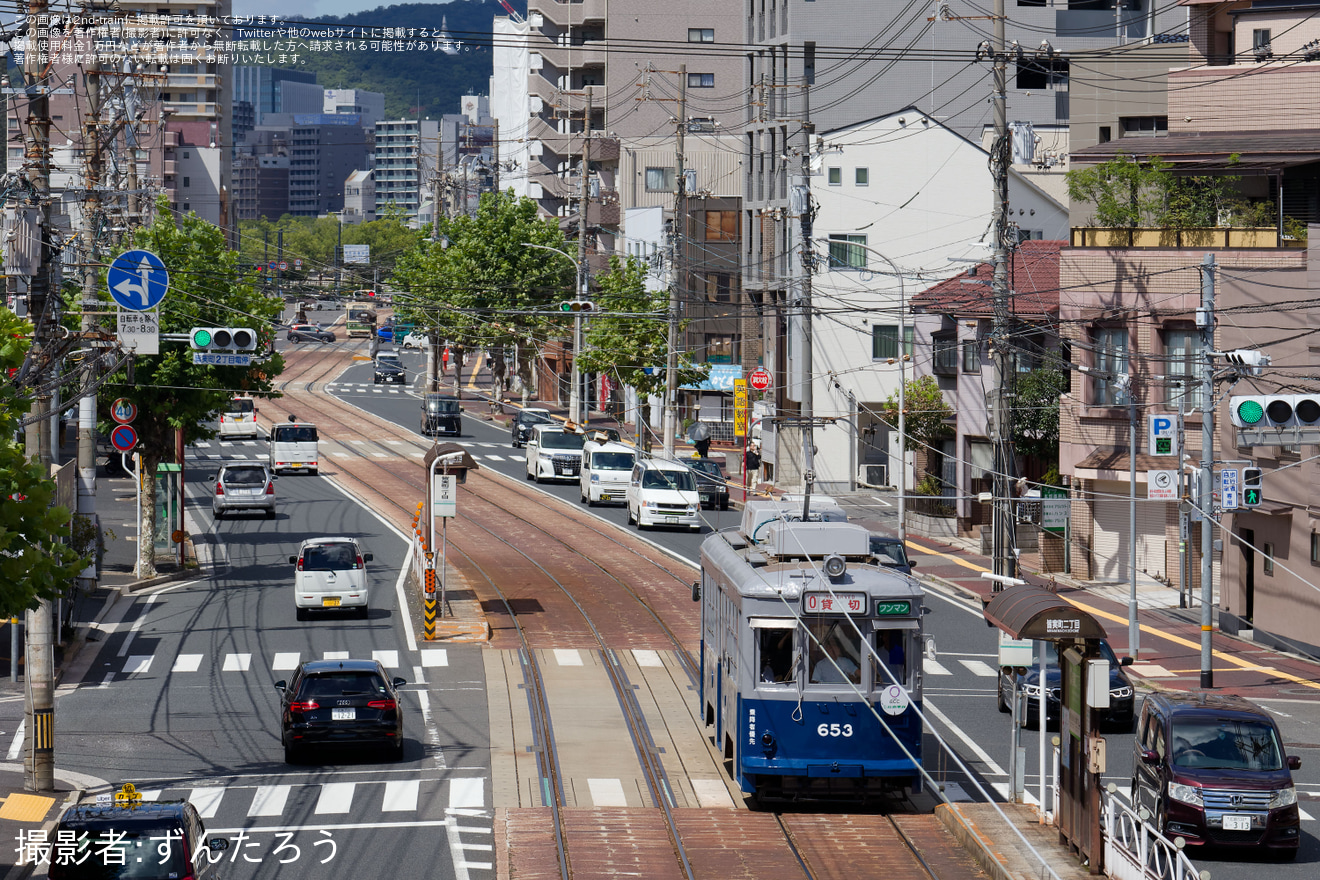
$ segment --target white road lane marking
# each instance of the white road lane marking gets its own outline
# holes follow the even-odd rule
[[[428,668],[449,666],[447,649],[425,649],[420,652],[423,667]]]
[[[140,674],[144,674],[149,671],[155,655],[131,655],[127,659],[121,671],[124,675]]]
[[[296,669],[299,664],[300,658],[300,652],[281,652],[275,654],[272,663],[272,671],[286,671]]]
[[[932,675],[952,675],[951,671],[936,660],[926,659],[922,665],[926,673]]]
[[[553,652],[557,663],[561,666],[584,666],[580,652],[576,649],[554,649]]]
[[[386,782],[383,803],[381,808],[382,812],[416,811],[420,785],[420,780],[399,780]]]
[[[25,740],[25,720],[21,720],[12,740],[6,756],[6,760],[11,761],[15,761],[21,756]]]
[[[588,779],[588,785],[594,806],[598,808],[609,807],[626,807],[627,803],[621,780],[614,778],[608,779]]]
[[[323,660],[341,660],[350,659],[350,652],[346,651],[329,651],[323,653]]]
[[[998,675],[997,671],[992,668],[984,662],[977,660],[971,660],[959,659],[959,662],[975,675],[979,677],[994,677]]]
[[[396,669],[399,665],[398,650],[373,650],[372,655],[373,659],[378,661],[383,666],[388,669]]]
[[[658,651],[646,649],[633,649],[632,653],[639,667],[646,667],[663,668],[664,664]]]
[[[448,810],[480,809],[484,807],[484,778],[467,778],[465,779],[453,779],[450,783],[449,801]]]
[[[226,655],[223,664],[222,671],[230,672],[232,671],[245,672],[249,670],[252,656],[250,653],[233,653]]]
[[[263,816],[278,816],[283,813],[292,785],[276,785],[272,786],[257,786],[248,815],[252,817]]]
[[[202,818],[207,819],[214,818],[218,811],[222,799],[225,793],[225,787],[207,787],[205,788],[195,788],[190,791],[188,801],[197,809]]]
[[[344,814],[349,813],[356,783],[351,782],[345,783],[326,783],[322,785],[320,794],[315,810],[315,814]]]
[[[930,701],[926,700],[923,704],[924,711],[938,720],[947,728],[955,734],[986,767],[989,775],[1006,776],[1006,773],[980,745],[950,719],[934,706]]]
[[[174,672],[195,672],[199,670],[204,654],[178,654],[171,671]]]

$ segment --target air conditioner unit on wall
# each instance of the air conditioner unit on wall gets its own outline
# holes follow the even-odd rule
[[[859,470],[858,481],[861,485],[872,487],[881,487],[888,486],[887,464],[881,463],[879,464],[863,464]]]

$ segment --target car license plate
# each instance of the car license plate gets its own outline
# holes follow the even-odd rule
[[[672,524],[670,525],[678,524],[679,520],[678,517],[672,516],[666,516],[665,519],[666,524]]]
[[[1227,814],[1223,816],[1223,829],[1226,831],[1250,831],[1252,823],[1250,815],[1239,815]]]
[[[602,493],[600,496],[600,500],[604,502],[611,500],[611,495],[607,493]]]
[[[340,597],[325,597],[323,600],[323,607],[337,607],[341,605],[341,601]]]
[[[300,468],[302,467],[302,463],[298,462],[290,463],[290,467],[295,469]]]
[[[332,720],[337,721],[350,721],[355,720],[355,708],[332,708]]]

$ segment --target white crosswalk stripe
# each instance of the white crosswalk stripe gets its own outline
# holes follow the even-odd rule
[[[355,789],[356,783],[350,782],[346,783],[327,783],[322,785],[320,794],[315,810],[316,814],[345,814],[349,813]]]
[[[234,671],[245,672],[249,670],[251,662],[251,653],[234,653],[226,655],[223,664],[222,670],[227,672]]]
[[[970,672],[979,677],[994,677],[998,675],[997,671],[985,663],[979,660],[968,660],[959,658],[959,662],[963,664]]]
[[[195,788],[191,790],[188,799],[198,810],[203,819],[210,819],[216,816],[225,793],[225,787],[208,787],[206,788]]]
[[[382,812],[416,811],[417,807],[420,785],[420,780],[395,780],[386,783]]]
[[[397,669],[399,665],[398,650],[373,650],[372,655],[373,659],[377,660],[383,666],[388,669]]]
[[[424,649],[419,652],[422,659],[422,666],[426,668],[449,666],[447,649]]]
[[[296,669],[299,663],[300,654],[296,652],[283,652],[274,654],[271,668],[275,671],[284,671]]]
[[[204,655],[200,654],[178,654],[171,672],[196,672],[199,668]]]
[[[248,811],[248,816],[278,816],[282,814],[293,786],[289,785],[275,785],[273,786],[258,786],[255,792],[251,806]]]
[[[922,665],[926,673],[932,675],[952,675],[951,671],[936,660],[926,659]]]
[[[149,671],[153,661],[154,655],[130,655],[125,662],[122,672],[129,675],[136,674],[144,674]]]

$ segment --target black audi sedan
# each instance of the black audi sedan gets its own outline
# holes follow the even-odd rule
[[[1135,720],[1135,694],[1133,686],[1123,667],[1132,663],[1131,659],[1126,657],[1120,662],[1107,641],[1100,640],[1100,654],[1109,664],[1110,704],[1108,709],[1098,710],[1102,723],[1109,727],[1125,732],[1131,731]],[[1039,727],[1039,655],[1033,651],[1033,666],[1025,668],[1002,667],[999,678],[997,699],[999,711],[1010,713],[1015,683],[1019,681],[1027,696],[1027,727]],[[1061,687],[1061,674],[1054,642],[1044,641],[1035,643],[1045,647],[1046,675],[1046,728],[1057,727],[1060,711]]]
[[[407,683],[404,678],[391,678],[377,660],[311,660],[301,663],[289,681],[277,681],[274,688],[281,693],[281,735],[286,763],[298,764],[311,746],[377,744],[385,747],[391,759],[400,760],[403,754],[403,718],[398,689]]]

